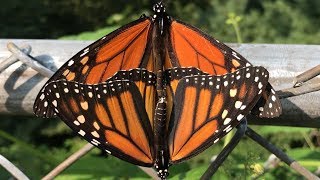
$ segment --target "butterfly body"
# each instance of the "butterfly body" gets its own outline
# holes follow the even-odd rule
[[[155,113],[154,119],[155,123],[154,132],[155,145],[154,143],[155,150],[156,156],[155,154],[155,159],[154,168],[155,168],[157,172],[159,177],[164,178],[168,177],[169,160],[167,157],[169,156],[169,152],[167,140],[167,122],[166,97],[164,96],[159,98],[156,108]]]
[[[169,152],[167,140],[167,122],[166,93],[164,89],[165,86],[163,77],[163,70],[165,55],[165,44],[164,39],[166,39],[167,33],[165,28],[168,24],[167,19],[165,12],[165,8],[162,3],[158,3],[154,5],[153,10],[155,14],[152,19],[153,25],[152,39],[153,39],[152,51],[154,55],[155,68],[157,73],[157,87],[156,85],[157,93],[157,97],[158,101],[155,108],[154,123],[154,135],[155,159],[153,167],[156,169],[157,173],[160,178],[164,179],[168,176],[169,160],[167,157],[169,156]]]
[[[103,37],[75,55],[52,76],[42,89],[37,98],[34,107],[35,114],[42,117],[52,117],[56,115],[81,136],[89,142],[101,149],[113,155],[126,161],[137,165],[156,168],[159,178],[165,179],[168,175],[168,166],[188,159],[198,154],[217,142],[234,128],[249,112],[262,117],[276,117],[282,112],[279,100],[268,82],[269,74],[263,67],[254,67],[239,54],[219,41],[202,32],[198,29],[185,23],[175,20],[166,14],[164,5],[160,2],[154,5],[154,15],[150,17],[143,16],[139,19]]]

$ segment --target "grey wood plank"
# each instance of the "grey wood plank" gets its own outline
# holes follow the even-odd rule
[[[293,83],[293,77],[306,70],[320,64],[320,45],[297,45],[275,44],[227,44],[246,58],[255,65],[263,66],[267,68],[270,73],[270,81],[276,90],[292,87]],[[20,62],[17,62],[9,67],[4,71],[0,73],[0,114],[27,115],[32,115],[32,108],[34,100],[38,92],[47,79],[30,68]],[[30,40],[0,39],[0,62],[11,55],[6,46],[8,42],[13,42],[19,46],[26,44],[31,45],[32,49],[31,55],[40,60],[45,65],[54,71],[70,58],[76,53],[91,43],[93,41],[75,41],[53,40]],[[309,127],[320,127],[320,91],[307,94],[282,100],[284,111],[281,117],[273,119],[260,119],[249,117],[249,124],[280,125],[304,126]]]

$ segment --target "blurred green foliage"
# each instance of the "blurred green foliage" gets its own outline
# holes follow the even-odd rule
[[[198,27],[219,39],[225,42],[236,42],[240,40],[246,43],[293,43],[320,44],[320,1],[308,0],[204,0],[200,1],[182,0],[167,0],[167,10],[171,16]],[[142,13],[151,14],[152,1],[144,0],[138,0],[134,2],[123,0],[112,1],[108,0],[31,0],[24,2],[17,0],[1,2],[0,21],[0,38],[50,38],[94,40],[131,21],[138,18]],[[38,179],[43,176],[71,154],[83,146],[86,142],[82,140],[58,119],[45,119],[30,117],[18,117],[2,116],[0,123],[0,153],[13,162],[32,179]],[[287,128],[271,127],[255,127],[256,130],[273,143],[293,157],[310,170],[315,171],[320,165],[320,134],[318,130],[307,128]],[[61,174],[57,179],[129,179],[149,179],[146,175],[135,166],[122,161],[95,149]],[[216,179],[249,179],[259,173],[263,164],[271,154],[248,138],[243,138],[239,145],[215,175]],[[172,166],[170,171],[172,179],[198,179],[208,166],[211,158],[220,152],[223,146],[222,141],[198,156],[184,163]],[[262,179],[301,179],[301,177],[281,162],[278,167],[263,175]],[[10,174],[0,167],[0,179],[10,179]]]
[[[233,13],[242,18],[239,29],[241,29],[243,42],[250,43],[293,43],[316,44],[320,44],[320,1],[308,0],[239,0],[235,1],[227,0],[204,0],[200,1],[182,0],[167,0],[167,11],[173,17],[182,20],[200,28],[221,40],[225,42],[235,42],[236,36],[234,30],[225,23],[228,18],[228,14]],[[125,0],[117,0],[116,2],[109,0],[102,0],[98,1],[92,0],[30,0],[26,3],[19,0],[9,0],[1,3],[0,20],[0,38],[57,38],[68,35],[76,34],[86,31],[95,31],[102,28],[109,27],[117,27],[138,18],[142,13],[151,14],[150,10],[154,1],[144,0],[138,0],[133,2]]]

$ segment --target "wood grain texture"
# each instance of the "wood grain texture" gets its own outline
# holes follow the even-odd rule
[[[278,44],[274,45],[270,44],[227,44],[242,55],[255,65],[264,66],[270,73],[270,82],[276,90],[279,90],[292,87],[294,78],[296,76],[304,71],[320,64],[320,45],[284,45]],[[34,100],[38,92],[48,78],[43,76],[19,61],[0,73],[0,114],[25,115],[32,115],[32,108]],[[300,126],[307,127],[320,127],[320,91],[289,98],[282,100],[283,109],[283,116],[273,119],[260,119],[253,117],[248,117],[249,124],[272,125]],[[0,62],[9,57],[12,53],[7,50],[7,43],[12,42],[20,46],[27,44],[31,45],[32,49],[31,55],[39,60],[39,62],[53,71],[55,71],[65,62],[76,53],[91,43],[93,41],[75,41],[41,40],[18,40],[2,39],[0,42]]]

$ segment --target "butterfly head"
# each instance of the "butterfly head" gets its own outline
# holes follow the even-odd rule
[[[165,13],[166,11],[165,7],[162,1],[157,3],[153,6],[153,10],[155,14],[156,15],[160,15]]]

